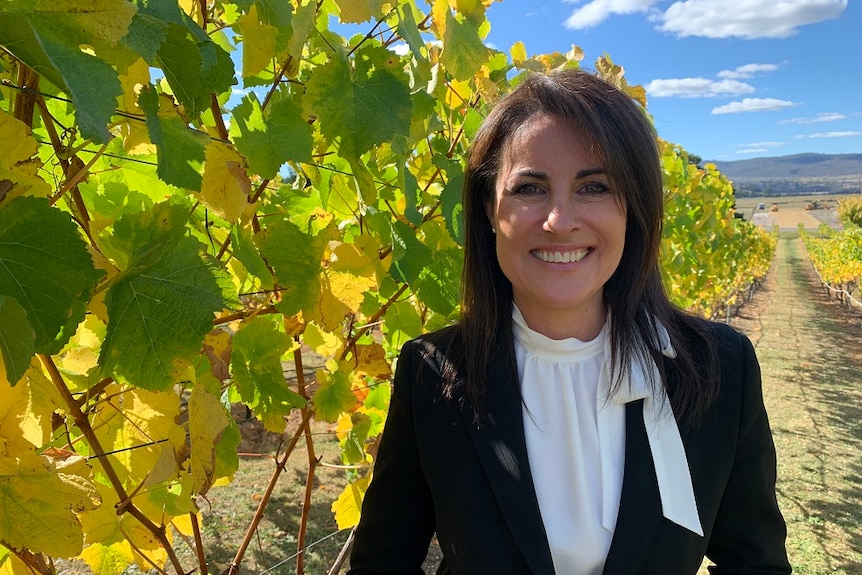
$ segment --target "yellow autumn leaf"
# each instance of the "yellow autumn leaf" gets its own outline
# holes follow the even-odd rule
[[[355,346],[355,352],[356,372],[364,373],[370,377],[379,380],[384,380],[388,379],[392,376],[390,363],[386,356],[383,346],[377,343]]]
[[[142,87],[150,84],[150,73],[148,64],[143,59],[139,59],[128,67],[125,74],[121,74],[119,78],[123,92],[118,98],[118,109],[129,114],[142,115],[143,111],[137,104],[138,97]],[[124,150],[131,154],[137,155],[156,154],[156,146],[150,141],[148,129],[145,123],[133,118],[122,117],[121,121],[115,126],[114,131],[123,141]]]
[[[244,167],[243,159],[234,149],[219,141],[212,140],[206,148],[206,162],[203,175],[202,186],[200,193],[204,204],[219,216],[230,222],[236,222],[242,215],[250,193],[251,183]]]
[[[308,323],[305,328],[303,340],[311,349],[320,355],[326,357],[332,357],[339,353],[344,344],[344,338],[337,333],[326,332],[314,323]]]
[[[433,0],[431,13],[432,17],[432,28],[438,38],[444,38],[446,31],[447,16],[450,10],[450,0]]]
[[[123,389],[116,384],[105,391],[109,399],[98,404],[93,419],[93,427],[103,447],[107,450],[116,452],[109,456],[121,480],[136,485],[148,478],[148,483],[176,473],[175,453],[185,446],[185,430],[175,422],[180,408],[180,398],[172,391],[156,393],[137,389]],[[165,465],[173,457],[173,471],[169,473]]]
[[[350,528],[358,524],[361,511],[362,501],[368,486],[370,476],[364,476],[351,484],[347,485],[338,498],[332,505],[331,509],[334,514],[337,525],[339,529],[345,529]]]
[[[85,562],[95,575],[122,575],[135,560],[134,552],[127,541],[117,541],[110,544],[95,542],[85,547],[78,557]]]
[[[519,64],[528,59],[526,47],[523,41],[519,41],[512,45],[510,50],[510,54],[513,64]]]
[[[32,575],[32,571],[23,561],[0,545],[0,575]],[[3,552],[7,553],[5,556]]]
[[[223,431],[229,424],[228,417],[220,401],[219,397],[208,392],[202,384],[197,384],[192,390],[188,403],[189,415],[188,425],[191,451],[189,465],[189,471],[193,478],[193,489],[195,493],[205,494],[213,484],[216,455],[216,444]]]
[[[220,381],[224,381],[230,378],[230,362],[232,338],[228,331],[219,328],[214,330],[205,336],[203,350],[209,360],[213,376]]]
[[[95,314],[88,314],[83,322],[78,325],[76,332],[62,352],[56,362],[61,369],[68,372],[81,375],[86,375],[98,366],[98,358],[102,342],[106,332],[106,325]]]
[[[98,491],[89,478],[91,471],[82,457],[64,453],[53,456],[22,453],[17,455],[0,457],[0,507],[4,512],[0,519],[0,539],[14,548],[25,548],[35,553],[43,552],[50,556],[71,557],[80,553],[83,543],[83,531],[76,513],[97,507],[101,502]]]
[[[240,18],[233,26],[242,36],[243,43],[242,64],[242,73],[244,79],[254,76],[269,66],[276,56],[279,31],[277,27],[263,23],[258,14],[257,4],[253,3],[247,13]]]
[[[358,276],[353,274],[329,270],[325,270],[320,277],[320,291],[317,309],[318,315],[312,319],[319,322],[324,331],[334,331],[346,315],[357,311],[364,298],[365,293],[377,287],[376,281],[372,278]]]
[[[53,428],[52,421],[52,413],[64,404],[55,387],[42,373],[40,363],[35,358],[30,367],[15,387],[11,387],[5,378],[0,379],[0,396],[3,400],[0,404],[0,455],[14,456],[24,452],[32,452],[37,448],[44,446],[51,440]]]
[[[47,196],[51,194],[52,188],[48,183],[37,175],[37,171],[43,165],[37,156],[37,144],[35,140],[30,134],[30,129],[22,122],[0,109],[0,202],[24,195],[33,196]]]

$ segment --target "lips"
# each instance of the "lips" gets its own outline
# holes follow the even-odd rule
[[[566,263],[579,262],[591,252],[591,248],[585,248],[585,249],[570,251],[553,251],[535,250],[531,252],[533,256],[542,261],[550,263]]]

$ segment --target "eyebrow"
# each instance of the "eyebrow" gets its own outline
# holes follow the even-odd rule
[[[529,168],[523,168],[525,169],[518,170],[514,172],[515,175],[523,177],[529,177],[544,181],[548,179],[547,173]],[[599,174],[606,175],[607,171],[601,167],[596,167],[594,168],[585,168],[576,173],[576,178],[581,179]]]

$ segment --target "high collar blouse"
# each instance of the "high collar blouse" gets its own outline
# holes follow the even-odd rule
[[[687,461],[678,429],[663,388],[654,393],[647,382],[650,374],[658,378],[657,368],[633,358],[632,368],[623,378],[618,391],[611,394],[611,382],[620,367],[611,365],[609,326],[607,322],[595,340],[584,342],[574,338],[555,340],[530,329],[517,307],[513,307],[515,349],[522,395],[525,437],[533,482],[557,573],[584,575],[601,574],[615,528],[623,479],[625,447],[625,403],[644,399],[644,420],[655,465],[664,516],[670,520],[702,536]],[[671,358],[675,355],[663,327],[658,325],[663,352]]]

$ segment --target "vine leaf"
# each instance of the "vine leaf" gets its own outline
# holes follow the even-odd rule
[[[321,263],[327,239],[324,233],[313,236],[304,233],[293,223],[288,220],[279,220],[269,224],[266,231],[255,236],[255,241],[259,245],[261,254],[273,268],[278,282],[284,289],[279,310],[286,315],[291,316],[302,310],[311,310],[317,302],[319,289],[319,276],[321,269]]]
[[[193,117],[209,107],[211,94],[223,93],[236,83],[233,64],[229,54],[213,40],[181,10],[178,3],[161,0],[157,1],[137,0],[138,11],[131,23],[128,34],[123,40],[125,44],[138,53],[152,66],[157,66],[163,71],[173,93],[185,109],[186,114]]]
[[[190,473],[193,479],[192,490],[198,494],[206,494],[216,478],[216,446],[223,432],[229,426],[229,418],[218,396],[210,393],[203,384],[193,386],[188,405],[189,413],[189,438],[191,451],[189,465]]]
[[[28,321],[35,334],[35,349],[37,353],[54,354],[60,351],[74,333],[78,324],[83,320],[86,312],[86,304],[103,272],[96,269],[76,226],[68,213],[52,208],[46,198],[25,197],[17,198],[0,207],[0,295],[13,297],[26,312]]]
[[[213,141],[206,147],[206,164],[202,180],[201,195],[204,204],[219,216],[231,223],[236,222],[241,216],[244,209],[248,204],[251,182],[245,170],[242,157],[232,148],[218,141]]]
[[[355,77],[344,53],[340,51],[327,63],[319,67],[307,84],[303,102],[306,114],[320,119],[320,129],[326,139],[331,142],[338,140],[340,144],[339,151],[342,157],[350,161],[355,161],[365,152],[391,139],[397,134],[409,134],[413,106],[408,85],[386,69],[376,69],[368,75],[360,73]]]
[[[485,21],[483,17],[458,19],[451,11],[447,10],[445,32],[443,41],[444,49],[441,58],[443,64],[456,80],[467,80],[473,77],[489,59],[491,52],[484,44],[480,35],[480,27]]]
[[[332,505],[331,509],[334,514],[338,528],[341,529],[348,529],[358,524],[361,510],[362,501],[370,480],[370,474],[360,478],[354,482],[346,486],[335,502]]]
[[[169,96],[161,96],[150,86],[140,91],[139,104],[146,114],[146,122],[152,143],[157,146],[158,176],[165,182],[188,190],[200,191],[202,184],[202,170],[206,154],[205,149],[210,140],[206,134],[190,129],[180,115],[168,105],[161,105],[160,100],[170,101]]]
[[[0,539],[15,548],[65,557],[77,555],[83,547],[83,531],[76,514],[87,509],[93,509],[100,505],[101,499],[97,489],[90,481],[91,471],[83,457],[55,450],[47,454],[21,453],[0,457],[0,507],[4,512],[0,525]]]
[[[27,312],[18,304],[17,299],[0,295],[0,386],[5,380],[13,387],[24,375],[35,352],[35,334],[27,319]]]
[[[289,389],[281,362],[282,356],[293,348],[294,343],[288,336],[278,330],[275,324],[267,317],[257,317],[243,326],[234,337],[232,348],[231,365],[234,381],[231,391],[232,398],[241,401],[254,411],[268,430],[275,432],[284,432],[284,418],[293,408],[305,406],[306,400],[297,393]]]
[[[26,125],[0,109],[0,185],[0,201],[10,201],[16,197],[24,195],[47,197],[51,192],[51,186],[36,174],[42,164],[37,156],[37,144]]]
[[[109,319],[99,361],[105,375],[114,376],[147,390],[168,390],[173,385],[200,351],[205,337],[212,329],[214,314],[223,309],[230,296],[230,282],[226,270],[202,255],[199,242],[193,238],[185,236],[175,240],[171,222],[181,222],[185,208],[162,203],[154,207],[153,211],[125,215],[115,224],[114,237],[118,244],[125,245],[133,256],[126,271],[117,278],[106,293],[105,302]]]
[[[255,94],[250,92],[234,110],[229,133],[239,152],[246,156],[251,170],[266,179],[274,178],[283,164],[289,160],[300,162],[310,162],[312,149],[312,127],[302,118],[300,106],[292,101],[288,96],[277,94],[271,101],[265,113],[262,109]]]
[[[335,422],[341,413],[352,410],[358,400],[352,391],[349,374],[352,372],[347,364],[340,364],[334,360],[330,360],[327,364],[327,368],[318,370],[316,375],[319,386],[313,397],[316,419],[329,422]]]
[[[81,135],[104,143],[111,138],[107,126],[116,106],[116,99],[122,92],[116,71],[109,62],[121,66],[129,57],[119,41],[126,33],[135,13],[135,6],[124,0],[94,0],[84,3],[73,0],[8,0],[0,13],[0,44],[10,50],[17,58],[71,96]],[[93,55],[80,49],[82,45],[90,46],[98,56]]]

